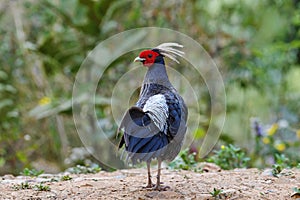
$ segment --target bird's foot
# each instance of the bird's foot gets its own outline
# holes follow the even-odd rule
[[[165,191],[171,188],[169,187],[171,186],[163,186],[159,184],[160,185],[155,185],[153,188],[153,190],[161,191]]]
[[[152,189],[155,185],[156,184],[148,183],[147,185],[142,188],[147,189]]]

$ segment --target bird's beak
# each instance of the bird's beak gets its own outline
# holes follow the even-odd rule
[[[138,61],[142,62],[146,60],[145,58],[136,57],[134,60],[134,62],[138,62]]]

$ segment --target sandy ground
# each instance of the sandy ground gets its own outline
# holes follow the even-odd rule
[[[164,169],[162,171],[162,180],[164,184],[170,186],[169,190],[160,192],[151,190],[143,189],[147,182],[147,176],[146,169],[130,169],[128,170],[120,170],[113,172],[106,172],[102,171],[96,174],[70,174],[71,180],[64,181],[60,180],[63,174],[51,175],[53,174],[44,174],[37,177],[31,177],[6,175],[1,177],[0,182],[0,199],[28,199],[32,200],[45,199],[137,199],[141,200],[146,199],[197,199],[201,200],[222,199],[268,199],[272,200],[297,199],[297,195],[294,195],[293,187],[300,188],[300,169],[283,170],[279,177],[275,177],[270,174],[270,170],[246,169],[237,169],[229,171],[221,171],[213,170],[203,173],[198,173],[190,171],[175,171]],[[39,191],[33,186],[41,183],[49,187],[50,191]],[[209,193],[215,188],[222,191],[220,195],[216,198]],[[30,189],[20,189],[20,183],[27,181]],[[157,169],[153,168],[154,175]]]

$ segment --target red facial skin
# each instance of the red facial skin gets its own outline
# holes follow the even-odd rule
[[[142,61],[143,65],[147,67],[149,67],[153,65],[157,56],[159,56],[159,53],[155,52],[151,50],[144,50],[146,51],[142,51],[139,56],[139,57],[144,59],[146,60]]]

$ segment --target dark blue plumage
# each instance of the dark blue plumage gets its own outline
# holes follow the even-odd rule
[[[125,132],[123,137],[127,138],[123,141],[129,141],[125,146],[125,150],[129,153],[129,157],[134,164],[138,161],[149,161],[145,159],[150,159],[157,158],[153,152],[157,151],[167,146],[173,139],[176,135],[180,126],[181,122],[181,110],[180,99],[168,88],[162,85],[152,83],[144,86],[147,90],[142,92],[144,95],[139,100],[136,104],[136,107],[141,109],[131,110],[129,111],[129,115],[128,117],[132,119],[132,123],[141,128],[141,132],[147,130],[148,132],[146,137],[137,137],[138,134],[134,134],[126,132],[126,126],[125,128]],[[155,127],[150,130],[145,129],[152,122],[146,112],[141,111],[149,97],[157,94],[161,94],[165,97],[168,108],[168,117],[166,122],[167,128],[166,132],[162,132]],[[166,160],[170,160],[174,159],[174,154],[170,155],[169,153],[163,152],[161,156]],[[148,153],[153,154],[153,156],[145,157],[142,153]],[[127,121],[127,126],[130,126],[128,122]],[[180,144],[177,145],[181,146]]]
[[[135,59],[142,62],[144,66],[148,67],[141,90],[138,102],[125,113],[119,128],[124,132],[119,147],[120,149],[124,144],[127,157],[133,164],[144,161],[147,162],[148,172],[148,183],[147,187],[152,187],[150,175],[150,161],[155,158],[158,159],[158,177],[155,189],[161,189],[160,182],[160,165],[162,160],[173,160],[180,151],[184,138],[186,132],[187,110],[186,106],[182,98],[170,82],[167,75],[163,56],[166,56],[178,62],[175,56],[182,56],[183,52],[172,48],[172,46],[183,47],[174,43],[167,43],[161,45],[154,49],[141,52],[140,56]]]

